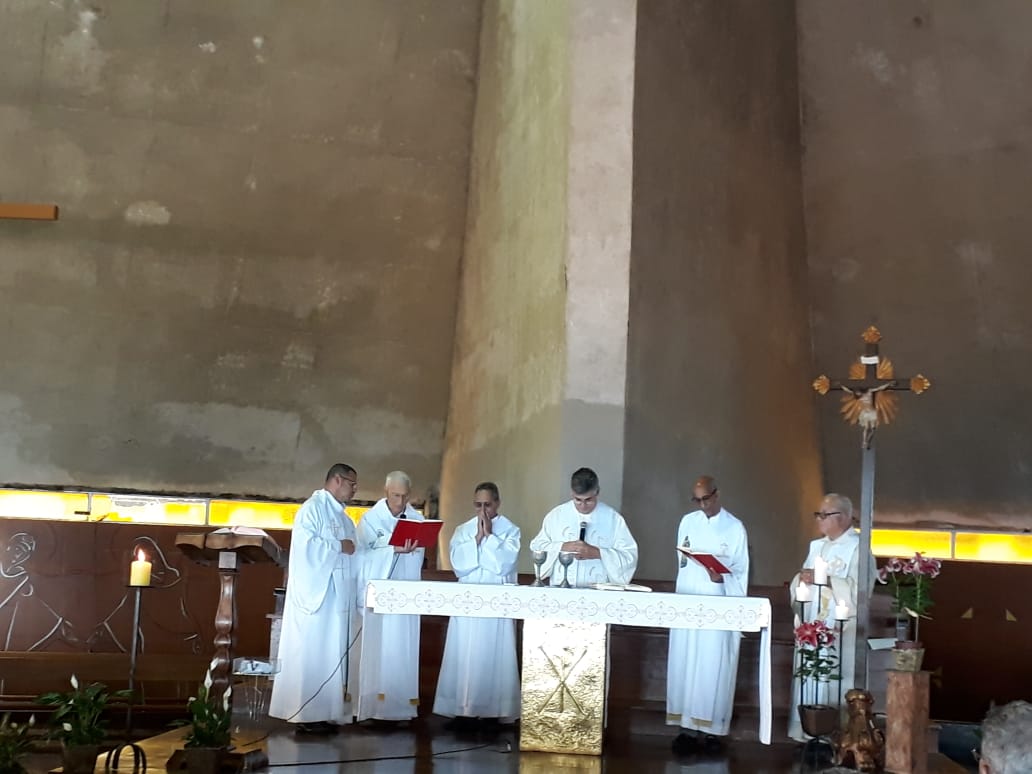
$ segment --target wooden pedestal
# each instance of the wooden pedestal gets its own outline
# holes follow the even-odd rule
[[[887,718],[885,770],[897,774],[928,774],[928,757],[927,732],[929,717],[929,672],[912,672],[890,671],[888,675],[886,714]]]

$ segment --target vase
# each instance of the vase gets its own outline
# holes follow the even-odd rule
[[[828,705],[815,704],[813,705],[798,705],[798,711],[802,727],[805,733],[811,737],[827,736],[837,729],[839,724],[839,709]]]
[[[912,641],[897,641],[896,646],[893,650],[894,666],[895,671],[914,672],[920,671],[925,651],[920,642]]]
[[[190,774],[218,774],[226,748],[190,747],[183,749],[183,758],[186,771]]]
[[[96,765],[100,747],[99,745],[70,745],[62,742],[62,769],[65,774],[93,774]]]

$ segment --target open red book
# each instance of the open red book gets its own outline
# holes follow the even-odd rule
[[[731,570],[712,554],[692,551],[681,546],[677,546],[677,550],[682,554],[691,558],[706,568],[720,574],[731,574]]]
[[[412,540],[419,548],[428,548],[436,545],[443,522],[439,520],[429,520],[421,521],[417,520],[397,519],[388,545],[401,547],[405,545],[406,540]]]

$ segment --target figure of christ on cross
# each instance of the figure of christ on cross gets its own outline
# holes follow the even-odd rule
[[[848,394],[843,397],[841,412],[845,420],[861,427],[862,468],[861,475],[859,573],[858,581],[855,662],[855,686],[848,687],[867,688],[867,643],[869,627],[870,595],[874,580],[871,574],[871,534],[873,523],[875,464],[874,433],[879,424],[889,424],[898,412],[896,392],[905,391],[921,394],[931,386],[930,380],[919,374],[911,378],[895,377],[891,361],[881,356],[879,350],[881,335],[877,328],[870,326],[861,334],[866,349],[857,362],[851,364],[848,377],[843,380],[833,380],[823,374],[813,381],[813,389],[822,396],[833,390],[843,390]]]

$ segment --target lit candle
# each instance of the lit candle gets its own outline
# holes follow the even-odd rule
[[[814,583],[818,585],[827,585],[828,579],[828,562],[821,557],[816,557],[814,565]]]
[[[811,589],[804,581],[800,581],[796,589],[796,602],[809,602],[811,599]]]
[[[141,586],[150,586],[152,564],[146,560],[144,553],[140,550],[137,556],[137,560],[131,562],[130,580],[129,585],[134,587]]]
[[[838,601],[834,609],[835,620],[840,621],[844,621],[850,619],[850,612],[849,605],[843,601]]]

